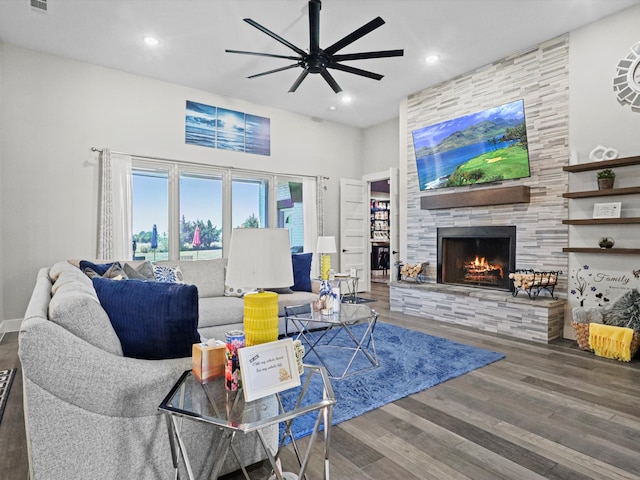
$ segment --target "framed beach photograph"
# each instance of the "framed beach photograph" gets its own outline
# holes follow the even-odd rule
[[[608,203],[598,203],[594,204],[593,215],[593,219],[618,218],[620,218],[621,208],[621,202],[610,202]]]
[[[217,109],[217,127],[216,148],[220,149],[245,152],[245,113],[221,108]]]
[[[185,129],[185,143],[213,148],[216,146],[216,133],[217,107],[186,100]]]
[[[270,119],[268,118],[249,114],[245,114],[245,151],[248,153],[269,156],[270,154]]]
[[[251,401],[301,385],[300,380],[297,361],[292,338],[281,340],[242,348],[238,350],[245,402]]]

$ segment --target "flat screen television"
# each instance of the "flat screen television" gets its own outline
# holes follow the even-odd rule
[[[507,104],[414,130],[412,132],[420,190],[462,186],[529,177],[530,173],[526,126],[523,100],[518,100]]]

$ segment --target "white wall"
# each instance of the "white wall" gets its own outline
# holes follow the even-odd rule
[[[363,131],[335,123],[318,121],[307,117],[84,63],[4,44],[0,60],[2,108],[0,114],[1,145],[0,196],[2,230],[0,265],[5,268],[0,283],[4,302],[2,319],[22,318],[39,267],[51,265],[62,258],[94,258],[96,244],[98,179],[97,156],[90,151],[91,146],[109,147],[114,151],[290,174],[329,176],[325,214],[326,234],[339,235],[339,177],[358,178],[362,176]],[[187,99],[271,118],[271,157],[230,152],[184,144],[185,103]]]
[[[364,132],[363,169],[363,174],[370,174],[389,170],[389,168],[398,168],[399,163],[398,148],[399,150],[398,117],[363,130]]]
[[[640,156],[640,113],[618,102],[613,86],[613,80],[618,62],[630,53],[630,47],[639,41],[640,5],[570,33],[570,70],[569,149],[578,153],[580,163],[589,161],[588,153],[599,144],[617,149],[621,157]],[[602,298],[607,298],[611,301],[628,289],[640,287],[640,281],[634,277],[631,270],[640,269],[640,258],[634,256],[569,254],[569,271],[572,281],[568,298],[572,305],[578,305],[582,299],[585,306],[594,306],[603,303]],[[639,248],[640,229],[637,225],[611,226],[570,227],[570,244],[575,247],[596,247],[598,239],[603,236],[610,236],[615,239],[616,247]],[[620,201],[622,205],[621,217],[640,216],[640,200],[636,195],[615,197],[572,200],[569,204],[571,218],[591,218],[594,203]],[[569,176],[570,191],[596,190],[595,172],[586,172]],[[640,167],[627,167],[623,169],[617,169],[616,187],[640,186]],[[577,275],[586,280],[588,285],[583,296],[576,291]],[[588,271],[583,270],[586,264]]]
[[[613,147],[619,151],[621,157],[640,155],[638,136],[640,130],[640,112],[633,112],[629,107],[620,105],[613,89],[613,80],[619,60],[626,57],[630,52],[630,47],[640,41],[640,32],[638,28],[640,21],[640,5],[570,33],[570,123],[569,128],[570,148],[578,153],[581,161],[588,161],[588,154],[598,144]]]

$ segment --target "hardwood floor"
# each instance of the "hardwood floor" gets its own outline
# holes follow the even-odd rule
[[[28,462],[22,402],[22,378],[19,359],[17,355],[18,343],[18,335],[16,331],[10,333],[0,334],[0,369],[18,368],[9,395],[2,420],[0,424],[0,478],[8,480],[26,480],[28,476]]]
[[[463,328],[390,312],[387,285],[374,283],[364,296],[377,299],[370,306],[378,311],[380,320],[464,343],[505,353],[505,359],[395,402],[333,427],[330,446],[331,477],[340,480],[545,479],[571,480],[578,479],[640,479],[640,360],[626,363],[600,358],[578,349],[573,341],[560,340],[550,345],[535,344],[481,333]],[[21,405],[21,381],[16,377],[0,432],[0,478],[8,480],[26,480],[26,453]],[[17,365],[17,337],[9,333],[0,344],[0,367]],[[319,450],[310,463],[309,479],[321,479],[322,463]],[[284,457],[286,464],[294,459],[289,447]],[[229,475],[226,480],[235,480],[241,476]],[[306,446],[304,438],[298,445]]]

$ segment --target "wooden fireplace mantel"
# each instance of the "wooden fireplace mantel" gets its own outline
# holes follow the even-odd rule
[[[519,186],[493,188],[460,192],[426,195],[421,197],[420,201],[421,209],[425,210],[475,206],[498,205],[520,203],[529,203],[530,199],[530,187],[525,185],[517,185]]]

